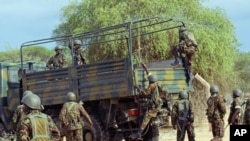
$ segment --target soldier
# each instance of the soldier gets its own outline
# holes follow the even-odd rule
[[[246,103],[246,105],[244,113],[244,125],[250,125],[250,99],[248,99]]]
[[[13,119],[12,117],[13,122],[16,126],[18,129],[18,124],[20,120],[24,118],[27,113],[25,112],[28,112],[24,110],[24,104],[20,104],[22,105],[19,105],[13,115]],[[31,92],[33,91],[27,90],[23,93],[23,96],[21,102],[24,98],[24,97],[30,94],[34,94]]]
[[[74,57],[74,64],[77,65],[81,65],[86,64],[87,60],[86,62],[85,54],[86,55],[84,51],[81,47],[82,43],[81,44],[81,40],[75,40],[73,44],[74,45],[73,49]],[[71,45],[69,45],[70,50],[71,49]]]
[[[185,27],[183,26],[179,28],[179,44],[172,47],[172,52],[175,58],[175,62],[171,64],[174,66],[175,66],[180,64],[179,60],[179,56],[181,57],[183,65],[183,67],[190,69],[191,69],[192,61],[192,59],[196,51],[198,46],[196,41],[192,32],[187,31]],[[187,60],[183,59],[186,57],[187,57]]]
[[[234,89],[232,93],[233,101],[231,104],[229,117],[228,119],[228,123],[234,125],[240,125],[241,123],[241,119],[242,109],[241,111],[243,103],[243,102],[240,97],[242,93],[243,92],[239,89]]]
[[[76,95],[72,92],[68,92],[67,95],[68,102],[65,103],[62,108],[60,112],[59,118],[61,133],[62,131],[62,136],[66,136],[66,140],[69,141],[82,141],[82,121],[83,123],[81,116],[84,116],[85,118],[88,122],[91,127],[93,125],[92,121],[90,117],[82,105],[76,102]]]
[[[48,61],[46,65],[46,67],[50,69],[50,70],[62,68],[66,66],[66,59],[64,55],[63,53],[62,55],[62,47],[60,46],[56,46],[55,48],[56,54],[51,57]]]
[[[219,94],[219,90],[218,86],[214,85],[213,84],[210,88],[210,91],[211,95],[207,101],[207,105],[208,107],[206,111],[206,113],[209,123],[211,123],[212,128],[213,138],[211,141],[222,141],[222,139],[224,136],[224,117],[226,113],[226,108],[224,98],[222,98]]]
[[[190,100],[188,100],[188,93],[185,91],[181,91],[179,94],[179,99],[173,106],[171,117],[171,118],[173,129],[177,130],[177,141],[184,141],[185,137],[185,132],[187,131],[189,141],[195,141],[195,136],[193,123],[194,121],[194,116],[193,111],[192,104]]]
[[[144,91],[139,90],[141,94],[147,96],[151,96],[152,104],[152,106],[150,107],[148,107],[148,109],[145,114],[143,118],[143,120],[139,130],[137,133],[130,135],[130,138],[135,139],[141,139],[141,134],[142,132],[148,124],[152,117],[157,117],[157,114],[161,108],[163,104],[163,102],[160,96],[160,93],[164,93],[167,94],[167,91],[157,83],[157,78],[153,75],[149,74],[148,76],[149,84],[148,88]],[[136,87],[138,89],[139,89],[137,85]]]
[[[29,94],[23,98],[22,103],[24,104],[25,110],[29,112],[28,113],[26,117],[20,121],[20,126],[18,130],[18,139],[21,141],[39,140],[46,141],[58,141],[60,138],[60,133],[57,127],[53,121],[51,117],[41,112],[41,110],[44,108],[42,107],[40,98],[37,95],[33,94]]]

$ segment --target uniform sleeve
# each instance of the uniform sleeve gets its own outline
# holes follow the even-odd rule
[[[190,122],[194,122],[194,116],[193,105],[191,101],[189,101],[189,120]]]
[[[59,117],[60,124],[62,124],[67,125],[68,123],[67,124],[65,119],[66,111],[66,104],[64,104],[60,112]]]
[[[20,125],[18,129],[18,133],[19,133],[17,137],[20,141],[30,141],[30,136],[28,135],[30,135],[32,130],[31,129],[31,121],[27,118],[23,119],[20,123]]]
[[[60,139],[60,131],[59,130],[50,116],[48,116],[49,128],[49,129],[51,133],[51,137],[52,141],[59,141]]]
[[[143,90],[142,93],[147,96],[152,94],[154,88],[152,87],[154,87],[151,83],[144,92]]]
[[[19,121],[21,117],[22,108],[23,107],[19,105],[13,115],[13,118],[12,119],[15,124]]]
[[[93,125],[93,123],[89,115],[86,111],[83,106],[79,104],[79,110],[82,116],[84,116],[84,118],[88,121],[90,125]]]
[[[171,121],[173,126],[175,126],[177,123],[177,119],[178,115],[177,110],[178,112],[178,106],[177,101],[173,106],[171,116]]]
[[[220,111],[222,114],[226,114],[226,106],[223,98],[219,96],[217,100],[218,100],[218,107]]]
[[[53,58],[54,57],[50,57],[46,64],[46,67],[49,68],[50,68],[53,61],[52,62]]]

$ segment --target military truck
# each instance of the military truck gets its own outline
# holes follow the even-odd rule
[[[141,58],[145,58],[140,52],[140,48],[147,46],[146,42],[153,42],[150,37],[165,36],[168,30],[174,29],[178,30],[179,27],[184,26],[184,23],[176,21],[172,19],[164,19],[157,17],[152,17],[128,22],[87,32],[61,37],[57,37],[31,41],[23,43],[21,47],[21,60],[23,63],[23,48],[41,44],[54,42],[65,45],[72,44],[73,39],[79,39],[83,42],[83,46],[88,52],[99,51],[103,48],[119,46],[121,51],[125,51],[119,56],[114,56],[110,59],[110,52],[103,52],[103,56],[95,56],[95,58],[89,57],[89,63],[80,66],[74,65],[74,59],[73,48],[71,48],[72,61],[72,65],[61,69],[37,71],[30,73],[21,65],[21,77],[19,87],[9,88],[7,95],[1,98],[7,99],[4,104],[1,104],[1,122],[6,132],[13,130],[11,119],[12,113],[20,103],[20,99],[24,90],[31,90],[41,98],[44,108],[44,112],[52,116],[55,121],[57,121],[58,115],[63,103],[67,101],[66,93],[70,91],[74,92],[77,96],[78,100],[83,102],[86,110],[90,115],[94,124],[92,128],[86,123],[83,127],[83,136],[84,140],[102,141],[113,140],[130,140],[129,136],[138,130],[145,112],[149,105],[149,99],[144,97],[139,97],[140,93],[133,87],[138,84],[141,89],[146,89],[148,83],[146,71],[141,67],[141,63],[145,63],[149,72],[158,78],[158,82],[166,88],[173,100],[177,93],[184,89],[189,91],[193,91],[192,82],[184,67],[174,67],[169,64],[174,60],[157,60],[153,62],[147,62],[146,60],[140,61]],[[158,140],[159,132],[156,118],[151,120],[150,123],[143,133],[143,140]],[[118,128],[109,128],[113,121],[117,124]]]

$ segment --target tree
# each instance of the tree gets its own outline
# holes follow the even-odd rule
[[[62,9],[62,22],[54,31],[54,36],[84,32],[125,22],[137,19],[148,17],[159,16],[168,18],[172,18],[185,22],[187,28],[193,32],[199,45],[199,50],[194,59],[193,71],[198,73],[211,83],[215,83],[225,90],[235,85],[236,75],[233,70],[234,62],[237,52],[238,41],[235,35],[235,29],[231,22],[222,9],[211,9],[203,7],[202,0],[163,0],[159,1],[145,0],[136,1],[118,0],[109,1],[103,0],[84,0],[80,1],[74,1]],[[155,42],[146,42],[154,46],[153,50],[143,50],[140,54],[150,54],[150,56],[146,55],[145,60],[153,60],[154,58],[161,59],[165,59],[168,55],[169,47],[178,42],[178,37],[175,31],[170,31],[160,38],[159,36],[150,39]],[[115,47],[110,48],[102,48],[102,51],[94,54],[90,54],[89,56],[103,56],[103,54],[115,53],[117,56],[122,54],[117,54],[119,48]]]

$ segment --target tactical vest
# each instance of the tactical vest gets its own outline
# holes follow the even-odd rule
[[[69,102],[67,106],[66,107],[66,116],[65,114],[66,123],[68,123],[68,125],[66,125],[68,130],[70,130],[81,129],[82,127],[82,121],[80,115],[80,113],[78,109],[78,103],[73,102]]]
[[[189,100],[185,99],[177,101],[178,109],[178,115],[179,115],[178,119],[181,120],[187,120],[189,115]]]
[[[39,114],[32,115],[28,115],[26,116],[30,119],[32,127],[32,137],[31,141],[50,141],[50,137],[49,126],[48,119],[47,115],[41,113]]]
[[[157,109],[161,109],[161,107],[163,104],[163,102],[159,94],[159,90],[158,85],[159,84],[155,83],[156,86],[152,94],[152,97],[151,98],[154,105],[153,107]]]

